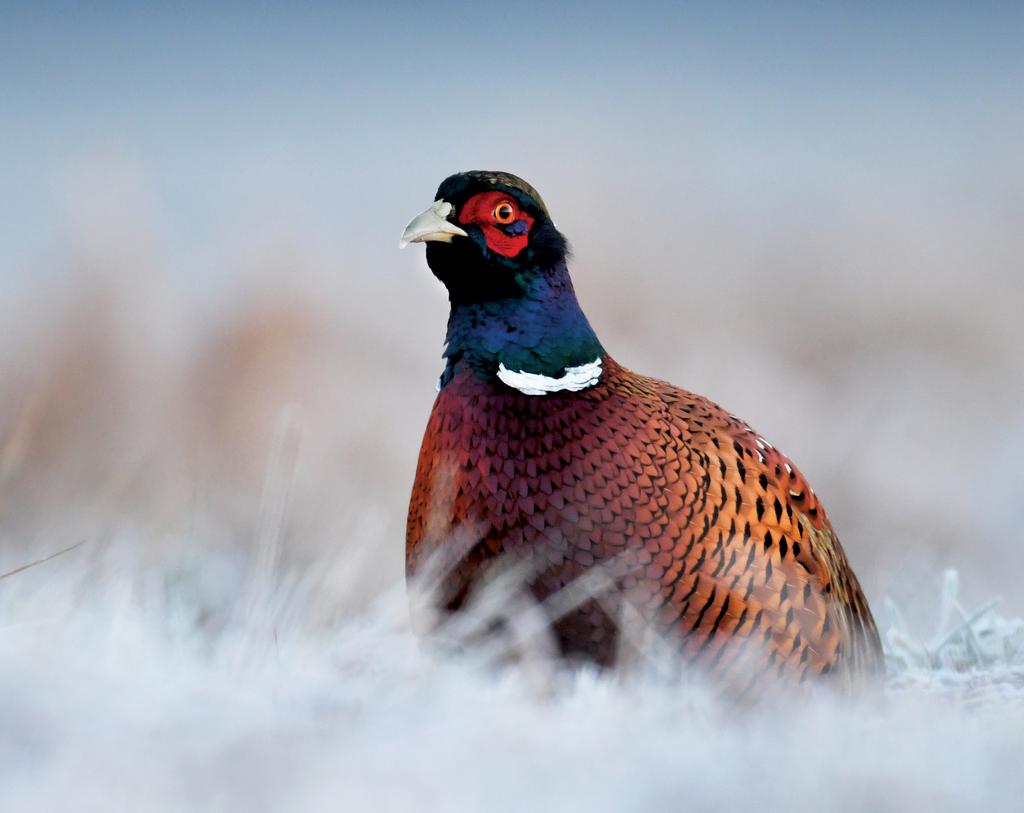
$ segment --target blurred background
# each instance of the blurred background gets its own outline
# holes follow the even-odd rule
[[[359,569],[362,577],[335,590],[338,609],[359,606],[401,578],[405,512],[420,438],[434,397],[448,307],[417,246],[398,251],[398,236],[447,175],[465,169],[503,169],[535,184],[575,249],[573,274],[582,303],[608,350],[625,365],[709,396],[745,419],[796,461],[821,495],[873,602],[889,594],[911,605],[950,566],[974,595],[1004,594],[1011,610],[1024,612],[1021,459],[1024,455],[1024,268],[1024,7],[1017,4],[590,3],[410,4],[3,4],[0,25],[0,571],[83,539],[101,546],[129,531],[142,559],[190,537],[225,550],[246,549],[272,528],[281,569],[298,573]]]

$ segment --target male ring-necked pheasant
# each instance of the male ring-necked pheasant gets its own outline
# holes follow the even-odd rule
[[[825,674],[843,684],[881,669],[881,646],[868,604],[820,502],[796,466],[746,424],[707,399],[623,368],[606,353],[579,305],[567,269],[567,246],[535,189],[511,173],[474,171],[453,175],[440,184],[434,204],[406,227],[402,242],[425,242],[428,265],[448,290],[451,307],[444,356],[446,362],[420,453],[407,523],[407,573],[413,574],[433,556],[450,556],[442,603],[456,611],[499,561],[527,562],[529,590],[541,601],[598,567],[615,586],[614,598],[594,596],[552,622],[562,653],[611,665],[618,651],[620,618],[613,608],[627,603],[648,627],[677,644],[682,657],[717,681],[746,694],[770,675],[797,682]]]

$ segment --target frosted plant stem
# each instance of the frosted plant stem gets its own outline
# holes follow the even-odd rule
[[[266,594],[280,561],[283,530],[292,488],[295,478],[299,451],[303,433],[296,406],[290,404],[282,410],[276,422],[260,500],[255,542],[255,561],[250,575],[246,599],[242,603],[241,609],[247,617],[256,609],[260,596]]]
[[[955,608],[961,619],[960,623],[952,629],[934,645],[933,649],[936,653],[966,630],[973,638],[972,625],[978,621],[1002,602],[1002,597],[996,597],[986,603],[969,615],[966,615],[957,604]]]
[[[961,619],[961,628],[964,634],[964,638],[971,653],[974,659],[976,669],[981,667],[985,664],[985,659],[980,645],[974,633],[972,626],[973,621],[980,617],[981,614],[976,613],[969,618],[963,611],[957,602],[955,608]]]
[[[22,572],[38,565],[42,564],[67,553],[83,545],[88,540],[82,540],[66,548],[18,567],[0,575],[0,580],[4,579]]]

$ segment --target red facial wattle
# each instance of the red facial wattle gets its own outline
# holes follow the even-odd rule
[[[482,229],[488,249],[508,258],[516,257],[528,244],[530,231],[535,219],[521,209],[517,201],[506,193],[499,191],[492,191],[479,194],[471,198],[462,206],[457,218],[461,225],[476,225]]]

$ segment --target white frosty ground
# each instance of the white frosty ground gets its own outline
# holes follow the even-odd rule
[[[960,609],[952,575],[937,593],[939,634],[922,640],[899,628],[888,633],[893,674],[883,703],[828,702],[742,712],[721,707],[698,689],[651,679],[626,684],[585,672],[555,691],[540,690],[536,675],[494,670],[467,657],[442,659],[421,653],[408,630],[404,591],[399,584],[365,611],[330,623],[316,573],[301,579],[269,578],[237,558],[207,550],[142,563],[127,545],[98,552],[83,548],[0,582],[0,810],[154,810],[591,811],[747,809],[863,810],[1021,809],[1024,788],[1024,623]]]

